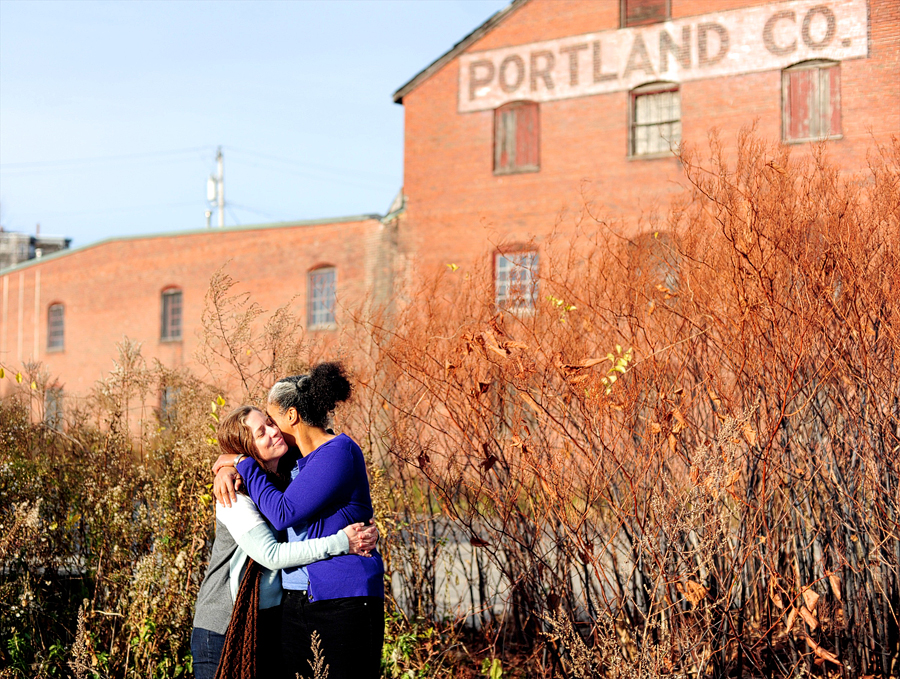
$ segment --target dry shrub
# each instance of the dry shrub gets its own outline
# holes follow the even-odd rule
[[[713,135],[708,158],[686,151],[681,158],[693,188],[651,232],[630,238],[603,221],[584,219],[575,235],[553,239],[541,253],[539,300],[533,313],[497,311],[488,271],[451,268],[412,294],[391,321],[362,324],[375,345],[361,374],[367,390],[357,418],[396,486],[393,510],[405,519],[389,549],[411,551],[403,566],[388,563],[410,610],[427,616],[440,609],[432,536],[440,536],[458,577],[469,577],[468,609],[499,656],[528,655],[532,674],[629,676],[622,667],[639,667],[642,676],[791,676],[797,673],[854,676],[899,673],[900,542],[897,531],[900,436],[900,317],[900,144],[873,150],[867,175],[845,176],[826,158],[824,146],[799,159],[745,132],[729,157]],[[488,587],[471,566],[478,557],[503,576]]]
[[[138,346],[124,342],[114,371],[60,428],[35,424],[52,381],[38,365],[29,366],[19,394],[0,403],[0,595],[0,676],[190,676],[189,636],[192,610],[213,534],[209,465],[216,453],[210,430],[225,400],[259,402],[273,379],[345,350],[359,384],[354,402],[338,412],[338,423],[359,441],[367,455],[387,574],[386,677],[555,676],[567,677],[886,676],[898,674],[900,386],[897,294],[900,268],[900,144],[873,150],[866,176],[844,176],[818,150],[800,160],[747,134],[728,158],[714,137],[708,158],[691,151],[681,158],[693,188],[643,235],[632,236],[586,211],[577,228],[542,245],[538,302],[532,313],[497,311],[490,271],[460,267],[398,296],[390,314],[360,316],[338,346],[308,343],[287,306],[267,316],[221,270],[213,279],[204,316],[203,379],[144,362]],[[163,413],[152,407],[160,390],[170,395]]]
[[[0,611],[0,661],[4,677],[40,677],[183,676],[190,672],[189,634],[195,598],[208,556],[213,524],[208,472],[214,449],[208,438],[215,390],[186,374],[144,364],[139,346],[125,340],[112,373],[96,387],[91,397],[67,413],[67,423],[54,428],[34,423],[32,412],[45,385],[24,379],[19,392],[0,403],[0,518],[4,532],[0,552],[3,568],[0,581],[6,604]],[[164,387],[178,394],[161,420],[150,404]],[[138,423],[137,436],[128,425]]]

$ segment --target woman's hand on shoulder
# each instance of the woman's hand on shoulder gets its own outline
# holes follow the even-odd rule
[[[239,456],[239,455],[228,453],[223,453],[219,455],[212,468],[213,474],[217,474],[222,467],[235,467],[235,461]]]
[[[243,483],[240,476],[235,468],[230,466],[226,466],[220,468],[215,477],[213,485],[213,492],[218,503],[230,508],[237,498],[236,492]]]
[[[366,556],[371,556],[371,552],[375,547],[379,538],[378,528],[373,525],[367,525],[362,522],[349,525],[343,529],[349,538],[350,548],[350,554]]]

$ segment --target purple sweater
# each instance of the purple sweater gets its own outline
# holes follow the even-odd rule
[[[351,523],[369,520],[374,515],[364,458],[358,444],[342,433],[297,461],[298,473],[283,493],[267,480],[263,470],[250,457],[238,463],[238,470],[245,482],[250,496],[263,514],[278,531],[302,524],[308,525],[308,538],[324,537],[333,534]],[[309,575],[308,594],[311,600],[364,596],[384,597],[383,562],[376,550],[371,557],[345,555],[311,563],[306,567]],[[290,576],[286,573],[282,582],[285,589],[292,589]],[[289,531],[289,541],[298,539],[295,531]]]

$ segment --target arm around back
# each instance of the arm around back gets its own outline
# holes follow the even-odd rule
[[[292,542],[279,542],[250,498],[242,494],[238,494],[236,502],[230,507],[217,504],[216,511],[218,519],[225,525],[240,548],[251,558],[262,566],[271,570],[306,565],[313,562],[349,553],[350,549],[349,539],[344,530],[328,537]]]
[[[265,473],[255,461],[248,458],[239,463],[238,470],[243,478],[251,497],[261,511],[277,530],[281,530],[302,522],[309,522],[324,508],[349,496],[352,490],[354,481],[354,464],[349,437],[338,436],[324,444],[301,460],[300,471],[284,492],[279,491],[267,478]]]

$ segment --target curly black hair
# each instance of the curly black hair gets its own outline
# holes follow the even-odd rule
[[[352,387],[342,363],[337,362],[326,362],[315,365],[308,374],[283,378],[274,384],[268,395],[268,402],[277,406],[283,413],[293,406],[296,410],[299,416],[307,425],[327,429],[331,413],[338,404],[349,399],[352,391]]]

